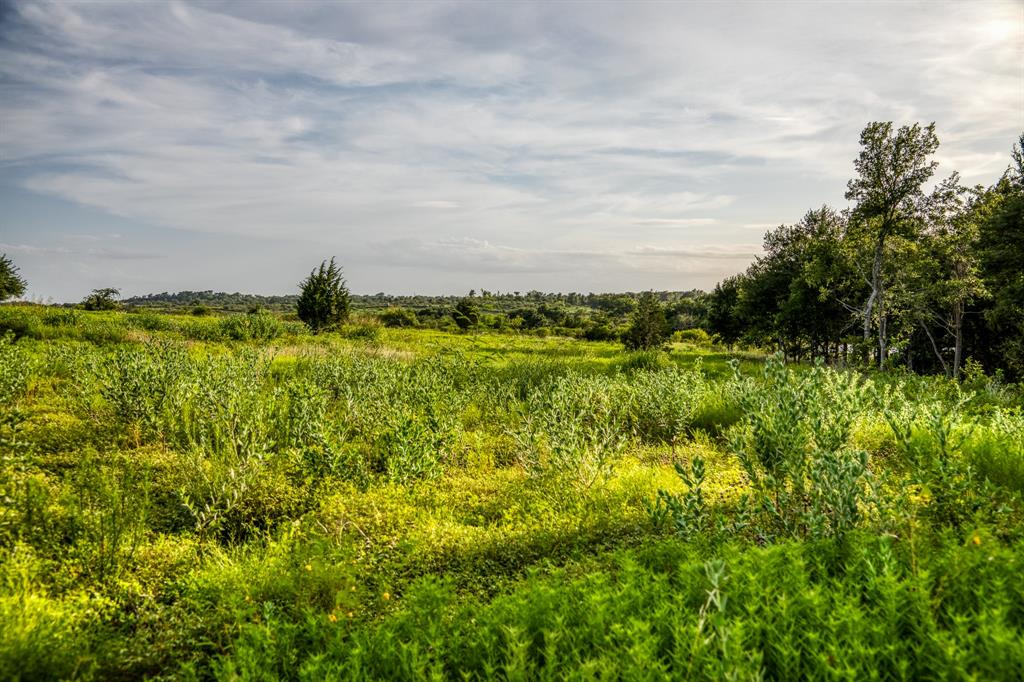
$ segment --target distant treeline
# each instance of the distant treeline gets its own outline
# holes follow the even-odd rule
[[[827,206],[809,211],[796,225],[781,225],[764,236],[764,252],[746,271],[721,281],[710,295],[699,290],[654,292],[670,329],[702,339],[774,349],[795,360],[822,358],[836,363],[885,368],[899,367],[958,378],[966,371],[1000,372],[1013,380],[1024,376],[1024,134],[1011,151],[1012,164],[992,186],[965,187],[956,172],[936,183],[932,180],[938,163],[931,159],[939,144],[934,127],[915,124],[895,129],[891,123],[870,123],[861,134],[861,149],[845,194],[852,207],[840,211]],[[375,317],[388,327],[485,328],[562,334],[593,340],[619,339],[642,297],[636,293],[590,293],[494,292],[483,290],[462,297],[432,296],[351,295],[351,308],[362,317]],[[268,310],[294,316],[298,295],[272,296],[185,291],[124,299],[124,305],[198,314]]]
[[[354,312],[377,317],[386,326],[452,329],[460,327],[461,309],[474,318],[472,326],[500,330],[515,330],[568,335],[593,340],[616,339],[636,307],[640,292],[600,293],[491,292],[486,290],[474,291],[467,296],[395,296],[382,293],[371,295],[350,295],[351,304]],[[155,309],[170,312],[206,314],[212,312],[251,312],[262,309],[287,315],[294,314],[298,295],[272,296],[206,291],[184,291],[127,298],[122,301],[125,307]],[[707,293],[698,290],[653,292],[665,308],[668,321],[673,330],[705,329],[708,323]]]

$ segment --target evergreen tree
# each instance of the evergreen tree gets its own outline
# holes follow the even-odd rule
[[[649,291],[643,293],[638,297],[637,306],[631,317],[630,324],[623,334],[622,341],[629,350],[643,350],[659,348],[663,346],[671,334],[671,328],[668,322],[665,310],[655,294]]]
[[[340,267],[335,264],[334,257],[329,261],[323,261],[318,269],[314,269],[306,279],[300,284],[301,292],[296,304],[298,317],[315,333],[329,329],[348,320],[350,301],[350,296]]]
[[[452,315],[453,319],[460,329],[465,330],[476,326],[479,322],[479,311],[475,302],[472,297],[474,292],[471,292],[470,297],[465,297],[459,300],[455,306]]]
[[[26,281],[19,275],[19,269],[6,254],[0,254],[0,301],[22,296],[26,288]]]

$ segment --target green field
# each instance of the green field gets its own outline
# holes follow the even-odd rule
[[[618,343],[508,334],[384,328],[368,320],[316,337],[269,314],[210,317],[5,306],[0,313],[0,521],[0,679],[652,679],[1019,679],[1024,666],[1024,428],[1021,390],[975,373],[962,383],[901,373],[867,374],[677,344],[667,352],[626,353]]]

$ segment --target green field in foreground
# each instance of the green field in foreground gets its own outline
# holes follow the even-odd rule
[[[910,375],[866,375],[679,345],[664,353],[624,353],[617,344],[525,336],[386,329],[363,323],[315,337],[270,315],[203,318],[155,314],[94,313],[8,305],[0,313],[0,458],[0,679],[635,679],[1019,679],[1024,666],[1024,421],[1021,390],[975,375],[962,384]]]

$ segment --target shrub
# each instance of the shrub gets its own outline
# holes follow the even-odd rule
[[[452,312],[452,317],[457,326],[464,331],[473,327],[476,327],[480,319],[480,315],[479,310],[474,300],[469,297],[463,297],[456,304]]]
[[[777,356],[766,363],[761,385],[748,384],[743,398],[744,418],[730,433],[730,447],[737,455],[751,484],[758,532],[765,538],[785,537],[842,538],[858,524],[870,503],[868,454],[848,446],[854,421],[867,402],[867,388],[853,374],[834,372],[819,365],[807,373],[791,372]]]
[[[704,329],[696,328],[682,330],[675,332],[674,336],[676,340],[683,343],[687,343],[703,347],[710,347],[711,343],[711,337]]]
[[[24,338],[42,338],[44,333],[40,317],[21,306],[2,306],[0,310],[0,335],[10,333],[17,339]]]
[[[170,322],[161,314],[150,311],[141,311],[143,312],[133,313],[128,316],[128,322],[131,326],[149,331],[163,331],[171,328]]]
[[[344,334],[345,338],[370,344],[375,344],[380,341],[382,332],[382,324],[375,319],[366,319],[355,324],[349,325],[344,328]]]
[[[340,269],[333,258],[328,262],[323,260],[318,270],[314,269],[306,279],[300,284],[301,292],[296,305],[299,318],[315,333],[332,328],[346,321],[349,314],[349,293]]]
[[[637,307],[633,313],[629,325],[622,335],[622,341],[628,350],[648,350],[661,348],[669,338],[671,333],[671,328],[664,309],[654,292],[644,292],[639,296]]]
[[[416,316],[413,312],[403,308],[397,307],[389,307],[378,315],[379,320],[385,327],[396,327],[401,328],[418,326],[418,321]]]
[[[43,324],[53,327],[73,327],[78,325],[82,316],[80,312],[72,308],[48,307],[42,317]]]
[[[270,340],[276,338],[282,334],[283,328],[281,322],[271,313],[264,311],[253,313],[247,313],[243,315],[231,315],[220,319],[220,326],[223,333],[227,338],[240,341],[259,340]]]

